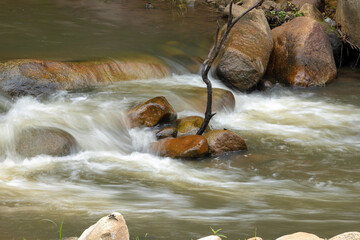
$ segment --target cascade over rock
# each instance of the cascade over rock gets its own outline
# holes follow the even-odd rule
[[[218,60],[215,65],[216,73],[224,83],[240,91],[248,91],[254,89],[264,74],[266,70],[273,46],[273,41],[270,28],[262,10],[254,9],[246,15],[233,27],[223,48],[219,54]],[[234,5],[233,8],[233,14],[235,18],[247,9],[240,6]],[[224,33],[225,26],[222,30]]]
[[[331,45],[328,37],[318,22],[309,17],[298,17],[272,30],[274,41],[274,49],[272,53],[267,71],[267,74],[287,84],[303,87],[320,86],[330,83],[336,78],[337,72]]]
[[[68,155],[72,153],[77,152],[78,148],[78,144],[72,135],[60,129],[50,127],[46,127],[42,128],[39,127],[35,128],[28,128],[21,131],[16,137],[15,142],[15,146],[16,152],[20,155],[24,157],[33,157],[39,155],[64,156]]]
[[[0,63],[0,89],[13,96],[28,95],[32,95],[37,96],[44,93],[50,93],[56,90],[62,90],[75,89],[99,85],[105,85],[119,81],[140,79],[159,78],[163,78],[171,74],[170,70],[159,60],[153,57],[147,57],[143,59],[123,61],[111,60],[106,60],[79,62],[60,62],[44,60],[28,59],[13,60]]]

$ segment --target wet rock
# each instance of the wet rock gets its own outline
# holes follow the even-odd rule
[[[44,128],[28,128],[23,130],[16,136],[15,143],[15,148],[17,153],[23,157],[33,157],[39,155],[64,156],[74,153],[78,151],[78,145],[76,141],[73,136],[66,132],[60,129],[48,127]]]
[[[254,9],[244,17],[234,26],[229,35],[225,45],[221,51],[218,60],[215,65],[216,73],[224,83],[240,91],[248,91],[254,89],[264,74],[266,70],[268,62],[273,46],[273,42],[270,28],[262,10],[258,10]],[[233,9],[234,17],[235,17],[247,9],[235,5]],[[225,31],[223,27],[222,32]]]
[[[348,36],[350,41],[354,44],[358,46],[360,46],[360,33],[359,29],[360,17],[360,1],[358,0],[338,0],[336,14],[336,20],[337,24],[341,26],[341,31]]]
[[[279,238],[275,239],[278,240],[324,240],[313,234],[302,232],[298,232],[293,234],[283,236]]]
[[[181,137],[179,136],[195,135],[198,131],[202,125],[205,119],[199,116],[190,116],[178,120],[177,124],[177,128],[178,136]],[[210,127],[208,126],[205,131],[205,132],[210,131]]]
[[[177,135],[177,129],[174,127],[167,127],[165,128],[164,128],[158,131],[156,134],[157,139],[162,139],[170,137],[176,137]]]
[[[321,13],[314,5],[307,3],[303,5],[299,11],[300,14],[303,14],[303,16],[310,17],[314,19],[315,20],[319,21],[323,21],[323,17]]]
[[[117,212],[111,214],[102,218],[95,224],[90,227],[84,231],[78,239],[79,240],[115,240],[113,239],[120,240],[129,240],[129,234],[127,226],[125,220],[121,214]]]
[[[207,139],[209,147],[209,152],[213,155],[220,155],[227,152],[245,150],[247,149],[247,146],[245,142],[239,135],[232,131],[228,130],[212,130],[212,131],[205,133],[204,136]]]
[[[164,157],[179,158],[198,158],[204,156],[208,153],[208,144],[206,139],[204,136],[196,135],[192,135],[190,136],[184,136],[176,138],[169,138],[160,140],[152,145],[153,151],[157,154]]]
[[[301,9],[304,4],[310,4],[314,6],[322,12],[324,11],[325,5],[325,1],[323,0],[292,0],[291,3],[295,5],[298,8],[296,9]]]
[[[165,97],[159,96],[161,97],[156,97],[149,100],[144,103],[137,106],[133,109],[129,111],[127,115],[129,120],[130,125],[132,128],[137,127],[152,127],[158,124],[158,123],[171,122],[175,121],[177,117],[177,114],[174,109],[169,103]]]
[[[109,84],[119,81],[139,79],[162,78],[171,75],[170,71],[161,61],[151,57],[142,58],[144,59],[129,61],[112,61],[108,60],[81,62],[57,62],[53,61],[29,59],[13,60],[0,63],[0,89],[13,96],[30,95],[36,96],[52,92],[60,89],[64,90],[82,88],[92,86]]]
[[[274,85],[271,81],[263,79],[259,82],[258,88],[259,90],[264,91],[265,91],[274,87]]]
[[[221,238],[215,235],[212,235],[198,239],[199,240],[221,240]]]
[[[360,232],[345,232],[347,233],[343,233],[333,237],[328,240],[360,240]]]
[[[325,21],[323,22],[319,22],[321,25],[326,34],[327,34],[331,44],[333,52],[334,57],[336,64],[339,64],[341,55],[341,50],[342,44],[340,38],[340,36],[336,29],[326,22]]]
[[[287,84],[303,87],[320,86],[330,83],[336,78],[337,71],[330,42],[326,34],[319,23],[311,18],[307,17],[298,17],[287,23],[272,30],[274,41],[274,49],[272,53],[267,71],[267,74]]]

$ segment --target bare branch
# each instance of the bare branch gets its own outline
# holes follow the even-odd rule
[[[201,74],[202,72],[202,78],[204,82],[207,86],[207,104],[204,121],[201,127],[197,133],[197,135],[202,135],[206,129],[211,119],[216,113],[212,113],[212,85],[208,77],[208,74],[210,70],[212,65],[216,59],[230,32],[233,26],[244,16],[249,12],[255,8],[261,5],[264,0],[259,0],[259,1],[239,16],[232,22],[233,15],[232,17],[232,9],[233,1],[230,2],[230,7],[229,18],[226,30],[222,36],[220,42],[218,44],[219,25],[216,33],[215,42],[209,54],[207,59],[203,63]]]
[[[233,5],[233,0],[230,2],[229,10],[229,14],[228,19],[227,27],[228,29],[231,24],[233,19],[232,9]]]

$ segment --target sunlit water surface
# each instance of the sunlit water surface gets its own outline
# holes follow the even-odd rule
[[[158,157],[148,152],[149,146],[155,139],[153,129],[129,129],[125,117],[129,108],[149,98],[161,95],[166,97],[176,110],[179,116],[202,115],[191,100],[196,98],[196,91],[189,95],[189,88],[204,87],[199,74],[191,74],[166,50],[162,50],[161,46],[174,46],[186,56],[204,56],[210,44],[216,14],[206,8],[200,10],[205,16],[191,9],[184,13],[168,5],[150,13],[143,8],[143,1],[20,1],[16,3],[9,0],[1,4],[1,59],[30,57],[66,60],[80,60],[95,57],[115,57],[130,54],[152,54],[171,61],[179,73],[165,79],[158,79],[123,82],[99,88],[57,93],[43,99],[24,97],[13,101],[0,95],[0,239],[56,239],[56,228],[40,219],[64,220],[63,232],[65,236],[79,236],[83,230],[103,216],[113,211],[120,211],[127,221],[132,239],[138,236],[142,239],[147,232],[147,239],[192,239],[211,234],[210,226],[232,239],[242,239],[253,236],[256,227],[258,235],[270,240],[285,234],[300,231],[312,232],[322,237],[330,237],[342,232],[360,230],[360,72],[343,69],[335,83],[325,88],[300,89],[277,86],[269,91],[246,94],[235,92],[236,106],[234,111],[217,113],[211,122],[212,128],[225,128],[237,131],[247,142],[249,151],[196,161],[186,161]],[[29,126],[48,126],[60,128],[72,134],[83,149],[75,155],[63,157],[38,156],[24,160],[14,152],[14,138],[18,132]],[[220,82],[213,80],[215,87],[226,88]],[[171,40],[179,43],[165,44]]]

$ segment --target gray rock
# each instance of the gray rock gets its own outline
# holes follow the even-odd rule
[[[48,128],[28,128],[23,130],[16,136],[15,143],[15,147],[16,151],[20,156],[25,157],[33,157],[39,155],[64,156],[73,153],[77,152],[79,148],[77,143],[74,137],[68,133],[60,129],[47,127]]]
[[[359,29],[360,17],[360,1],[358,0],[338,0],[336,15],[336,20],[337,24],[341,26],[341,31],[348,36],[350,41],[354,44],[358,46],[360,46],[360,33]]]

